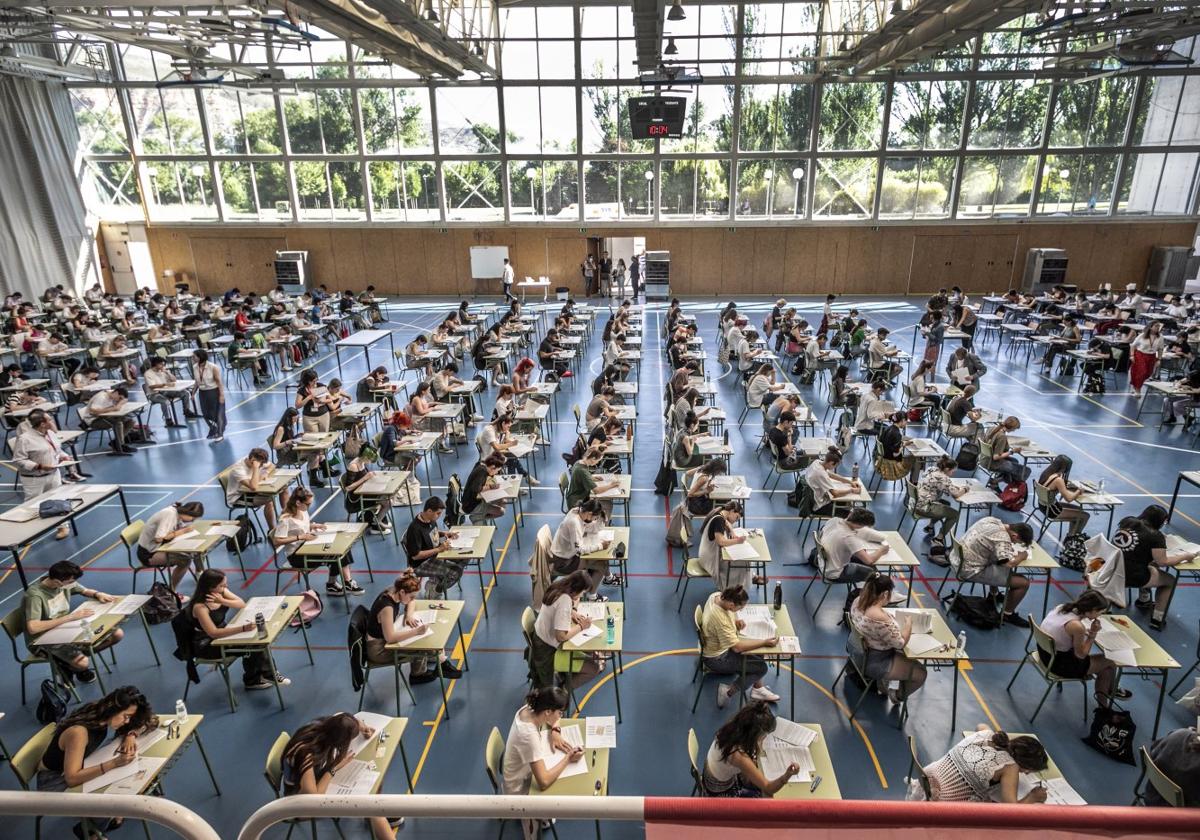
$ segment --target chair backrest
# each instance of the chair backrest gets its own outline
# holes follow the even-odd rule
[[[905,505],[910,512],[915,511],[917,507],[918,497],[918,485],[906,477],[904,481],[905,491]]]
[[[120,534],[120,538],[127,550],[131,550],[141,537],[145,524],[143,520],[139,519],[134,521],[121,530]]]
[[[1035,500],[1038,505],[1042,507],[1046,507],[1050,505],[1053,500],[1051,491],[1039,482],[1035,481],[1033,483],[1035,494]]]
[[[490,732],[485,747],[485,770],[495,793],[500,794],[501,788],[503,757],[505,749],[505,741],[498,728],[494,726]]]
[[[563,512],[567,512],[566,499],[569,486],[570,478],[568,473],[565,471],[560,473],[558,483],[558,487],[560,491],[560,506]]]
[[[526,606],[523,611],[521,618],[522,631],[525,636],[527,641],[531,641],[534,631],[534,627],[536,619],[536,614],[532,607]]]
[[[1171,807],[1184,807],[1185,803],[1181,787],[1174,782],[1161,771],[1154,762],[1144,744],[1139,750],[1146,776],[1146,781]]]
[[[845,624],[850,629],[846,645],[846,650],[851,663],[856,670],[865,680],[866,654],[867,646],[864,638],[852,622],[851,622],[848,611],[845,615]]]
[[[702,657],[703,654],[704,641],[703,630],[703,606],[697,605],[694,610],[694,624],[697,636],[699,647],[699,652]]]
[[[282,778],[282,757],[286,748],[290,741],[290,735],[285,731],[279,734],[270,749],[265,761],[264,776],[273,793],[277,797],[281,794]]]
[[[1054,641],[1040,626],[1031,615],[1029,616],[1030,626],[1031,638],[1039,651],[1043,651],[1049,658],[1053,658],[1055,651],[1055,645]]]
[[[12,648],[12,653],[15,660],[20,661],[20,654],[17,647],[17,640],[24,633],[25,617],[23,604],[19,604],[5,616],[1,622],[5,633],[9,638]]]
[[[986,461],[990,462],[992,457],[993,449],[991,441],[984,436],[981,435],[978,440],[978,444],[980,448],[980,458]]]
[[[56,728],[56,724],[48,724],[23,744],[11,758],[12,769],[23,789],[30,790],[37,773],[37,769],[42,757],[50,743]]]
[[[694,728],[689,728],[687,736],[687,749],[690,765],[690,771],[700,796],[704,795],[704,789],[702,775],[699,765],[699,744]]]
[[[828,552],[824,545],[818,540],[816,540],[817,554],[817,566],[819,573],[824,581],[826,576],[826,572],[829,567],[830,559]]]
[[[218,482],[221,487],[224,494],[228,494],[229,483],[233,468],[231,467],[218,474],[217,478]]]
[[[923,770],[923,766],[917,754],[917,748],[915,736],[908,736],[908,743],[912,762],[910,774],[915,774],[916,779],[918,780],[927,800],[932,800],[932,793],[930,783],[928,777]]]

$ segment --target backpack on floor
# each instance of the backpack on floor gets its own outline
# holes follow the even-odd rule
[[[36,720],[44,725],[55,724],[62,720],[67,714],[69,695],[66,689],[52,680],[42,680],[40,687],[40,699],[36,708]]]
[[[1018,511],[1022,510],[1027,500],[1028,494],[1028,489],[1025,481],[1007,484],[1000,494],[1000,506],[1006,510],[1013,511]]]
[[[225,546],[228,551],[232,553],[245,551],[254,541],[254,533],[250,518],[244,514],[238,516],[235,521],[238,523],[238,529],[236,535],[232,537],[227,537],[225,541]]]
[[[180,611],[180,601],[178,595],[162,582],[154,582],[147,594],[149,599],[142,608],[142,612],[148,624],[155,625],[171,621]]]
[[[1000,625],[1000,614],[993,600],[986,597],[965,595],[955,592],[943,599],[949,602],[948,612],[964,624],[979,629],[997,629]]]
[[[975,472],[978,466],[978,461],[980,453],[980,448],[977,443],[969,442],[963,444],[956,456],[956,461],[957,469],[971,473]]]
[[[301,601],[297,613],[289,622],[290,627],[299,630],[302,624],[306,628],[311,627],[313,621],[323,613],[323,603],[318,593],[311,589],[307,589],[301,595]]]
[[[1083,743],[1110,758],[1131,765],[1135,764],[1133,752],[1134,738],[1136,727],[1129,712],[1124,709],[1097,707],[1094,712],[1089,735],[1082,739]]]

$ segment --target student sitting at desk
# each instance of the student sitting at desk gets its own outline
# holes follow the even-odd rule
[[[760,578],[752,577],[752,569],[748,565],[725,559],[722,549],[747,542],[747,536],[734,534],[734,526],[742,516],[742,505],[739,501],[731,500],[712,510],[703,521],[699,529],[700,539],[698,550],[699,560],[712,579],[715,586],[719,589],[729,586],[739,585],[745,588],[761,582]]]
[[[674,467],[685,469],[697,468],[705,463],[706,456],[698,450],[696,440],[703,435],[700,430],[700,424],[695,412],[689,411],[685,417],[682,427],[675,433],[674,442],[671,448],[671,460]]]
[[[355,401],[364,403],[385,402],[391,406],[393,402],[391,393],[385,393],[389,387],[390,379],[385,366],[378,366],[357,383],[355,390]]]
[[[289,741],[281,757],[282,796],[300,794],[325,794],[335,778],[335,774],[356,758],[350,747],[357,736],[371,737],[375,731],[348,713],[338,713],[327,717],[319,718],[299,728]],[[368,817],[373,840],[393,840],[397,828],[403,825],[403,818]]]
[[[850,623],[861,636],[865,645],[864,675],[878,686],[888,685],[892,681],[899,681],[899,689],[887,689],[889,699],[894,703],[901,703],[922,687],[927,677],[927,670],[924,665],[907,657],[903,652],[912,634],[912,621],[907,616],[900,621],[884,610],[893,599],[894,583],[886,574],[871,571],[857,597],[852,602],[849,612]]]
[[[443,420],[427,416],[437,404],[433,399],[429,381],[424,381],[417,385],[410,399],[408,406],[408,411],[417,427],[426,431],[438,431],[437,425],[441,425],[442,436],[438,445],[438,453],[450,453],[454,451],[449,442],[449,425]]]
[[[815,459],[806,469],[804,473],[805,479],[813,495],[813,516],[832,516],[836,500],[844,496],[854,495],[862,491],[862,486],[858,480],[847,478],[836,473],[837,466],[841,463],[842,455],[838,449],[831,447],[819,458]]]
[[[406,452],[397,449],[406,439],[419,436],[421,432],[414,428],[410,416],[404,411],[395,411],[385,425],[379,439],[379,453],[381,462],[406,470],[412,470],[420,457],[418,453]]]
[[[531,640],[530,665],[530,677],[535,688],[552,688],[556,683],[555,656],[564,643],[592,625],[592,620],[577,611],[580,600],[590,585],[590,577],[580,570],[559,578],[547,587],[538,611]],[[570,677],[572,687],[577,688],[594,678],[603,668],[603,662],[595,654],[584,654],[581,666]]]
[[[444,501],[435,495],[425,501],[422,511],[413,517],[402,539],[402,546],[411,569],[419,576],[427,579],[425,591],[426,597],[432,599],[442,596],[460,580],[466,561],[441,558],[442,553],[453,550],[450,541],[456,534],[452,531],[443,531],[438,528],[438,521],[446,507]]]
[[[936,389],[932,387],[932,379],[936,372],[935,364],[923,359],[918,365],[909,381],[909,387],[910,399],[909,408],[923,410],[940,406],[941,401]]]
[[[783,788],[799,769],[796,764],[790,764],[777,779],[768,779],[757,766],[764,740],[776,729],[776,717],[766,702],[749,702],[717,731],[704,759],[701,780],[706,796],[729,798],[753,798],[772,797]]]
[[[299,454],[295,451],[300,439],[297,428],[301,412],[295,407],[290,405],[282,414],[273,431],[269,441],[277,463],[281,466],[291,466],[299,463]],[[321,488],[325,487],[325,482],[320,470],[325,461],[324,453],[317,450],[310,450],[304,456],[307,466],[309,485],[313,487]]]
[[[873,529],[876,519],[875,514],[867,508],[852,508],[844,518],[832,517],[819,532],[819,543],[825,550],[827,561],[823,576],[828,580],[847,583],[858,583],[866,580],[875,574],[874,565],[890,551],[883,534]]]
[[[606,549],[612,541],[599,538],[599,532],[607,523],[603,508],[597,500],[589,499],[568,512],[555,531],[552,539],[550,551],[552,568],[556,575],[565,575],[580,571],[588,577],[589,584],[588,588],[589,600],[607,601],[606,597],[596,595],[602,583],[613,585],[619,582],[616,576],[608,574],[608,559],[582,561],[582,555]]]
[[[50,354],[65,352],[71,349],[63,339],[62,334],[56,331],[49,334],[38,343],[36,350],[38,356],[42,359],[44,363],[48,363]],[[65,357],[56,361],[62,366],[64,373],[69,377],[81,364],[79,359],[71,357]]]
[[[562,738],[558,724],[568,706],[569,696],[564,690],[554,687],[534,688],[525,698],[525,703],[514,717],[505,744],[501,791],[507,795],[525,795],[529,793],[532,780],[536,780],[540,789],[545,790],[551,786],[568,766],[583,756],[583,747],[573,747]],[[539,836],[541,830],[552,827],[549,820],[521,820],[525,839],[532,840]],[[548,768],[546,760],[540,757],[543,732],[547,732],[551,750],[562,753],[567,757]]]
[[[504,413],[483,427],[476,438],[481,458],[486,459],[494,453],[503,458],[505,462],[504,470],[511,474],[520,474],[533,486],[537,486],[541,483],[526,470],[519,459],[511,453],[511,449],[519,444],[513,436],[512,429],[514,421],[512,414]]]
[[[269,481],[276,471],[276,466],[270,463],[267,451],[257,447],[250,450],[245,459],[238,462],[232,469],[227,482],[227,501],[230,505],[239,504],[249,504],[254,507],[262,507],[268,528],[274,529],[277,524],[272,496],[259,493],[259,486],[264,481]],[[280,506],[287,507],[289,495],[286,487],[279,495]]]
[[[113,434],[110,455],[129,456],[137,450],[126,443],[126,439],[133,426],[132,418],[118,414],[128,399],[128,387],[123,384],[117,384],[111,390],[96,392],[79,410],[79,418],[86,428],[94,430],[111,430]]]
[[[966,385],[960,394],[951,400],[946,409],[949,416],[946,432],[951,437],[968,439],[973,440],[979,431],[979,421],[982,415],[979,409],[975,408],[973,398],[977,390],[976,385]]]
[[[886,341],[889,331],[885,328],[879,328],[871,340],[868,347],[868,365],[871,370],[879,372],[885,379],[891,380],[898,376],[902,368],[898,363],[892,360],[900,353],[896,347],[888,345]]]
[[[1068,536],[1073,536],[1081,532],[1091,517],[1079,504],[1072,504],[1087,492],[1081,487],[1070,482],[1070,473],[1073,462],[1067,455],[1059,455],[1054,457],[1037,480],[1037,484],[1047,490],[1049,498],[1049,504],[1039,507],[1047,518],[1068,522]]]
[[[1021,463],[1015,456],[1019,452],[1019,448],[1012,445],[1009,440],[1009,434],[1021,428],[1020,420],[1014,416],[1008,416],[985,434],[982,439],[991,445],[991,456],[982,464],[991,474],[987,483],[988,489],[999,490],[1001,480],[1007,485],[1026,481],[1029,475],[1029,468]]]
[[[1048,767],[1048,755],[1038,739],[1031,736],[1011,736],[1003,731],[994,731],[979,723],[975,732],[962,739],[941,759],[923,768],[931,787],[933,801],[1040,804],[1046,801],[1046,788],[1036,784],[1024,797],[1018,797],[1018,778],[1021,773],[1040,773]]]
[[[1193,413],[1200,404],[1200,370],[1188,372],[1185,378],[1176,383],[1176,389],[1182,395],[1168,395],[1163,398],[1162,409],[1164,415],[1162,425],[1174,425],[1177,421],[1177,415],[1181,413]]]
[[[747,387],[746,398],[749,408],[760,408],[769,403],[768,398],[786,388],[788,384],[775,382],[775,367],[768,363],[763,363],[757,370],[751,378]]]
[[[99,355],[105,369],[119,368],[126,383],[131,384],[136,383],[137,370],[125,354],[129,349],[127,340],[124,335],[118,334],[108,339],[102,344]]]
[[[385,646],[421,636],[426,628],[420,621],[407,614],[408,608],[416,598],[420,585],[416,572],[408,568],[399,574],[390,586],[386,588],[374,599],[367,616],[365,652],[368,662],[387,666],[395,661],[393,653]],[[432,652],[418,651],[400,658],[411,663],[409,684],[424,684],[437,680],[437,662],[441,662],[442,676],[447,679],[459,679],[463,672],[450,663],[444,651]]]
[[[745,690],[743,678],[752,682],[749,695],[752,701],[776,702],[781,698],[763,683],[763,678],[769,669],[764,659],[751,653],[757,649],[773,647],[778,644],[778,637],[762,639],[741,639],[738,632],[745,628],[745,622],[737,617],[738,612],[746,606],[749,600],[746,590],[740,585],[733,585],[710,595],[703,608],[700,633],[703,643],[702,653],[705,667],[710,673],[734,676],[732,683],[718,685],[717,708],[724,708],[730,699],[739,695]]]
[[[917,497],[915,511],[919,516],[929,520],[924,529],[926,533],[932,534],[936,526],[940,525],[937,535],[932,538],[935,543],[944,545],[946,535],[953,532],[959,519],[958,510],[941,500],[948,495],[956,499],[969,492],[967,488],[954,484],[951,478],[957,469],[957,463],[954,458],[944,455],[920,477],[917,486]]]
[[[178,422],[173,405],[174,395],[181,396],[176,386],[177,379],[167,367],[166,360],[158,356],[153,356],[143,373],[144,383],[144,391],[149,402],[158,405],[163,409],[167,428],[186,428],[186,424]],[[193,411],[190,416],[195,416]]]
[[[296,557],[296,553],[305,543],[313,540],[327,529],[325,525],[311,522],[309,511],[313,500],[313,492],[306,487],[299,487],[290,495],[277,524],[270,536],[271,545],[277,550],[284,549],[292,566],[299,568],[307,565],[305,559]],[[348,551],[341,559],[328,562],[329,577],[326,587],[326,593],[334,596],[363,594],[364,590],[352,577],[349,567],[352,562],[352,556]]]
[[[217,569],[205,569],[198,578],[193,596],[171,622],[178,647],[175,656],[187,662],[189,679],[197,683],[199,679],[195,666],[195,659],[220,659],[223,649],[212,645],[212,641],[252,630],[256,627],[252,619],[235,626],[226,626],[229,610],[241,610],[246,602],[229,590],[225,573]],[[272,689],[277,682],[280,686],[290,686],[291,680],[280,673],[272,673],[270,659],[265,649],[257,648],[242,655],[243,684],[246,691]]]
[[[1135,517],[1126,517],[1118,523],[1118,529],[1111,542],[1122,551],[1126,588],[1139,588],[1139,595],[1134,605],[1142,611],[1152,610],[1150,625],[1153,630],[1162,630],[1166,622],[1166,608],[1177,580],[1164,569],[1195,560],[1200,554],[1184,550],[1168,555],[1165,538],[1161,530],[1168,517],[1166,509],[1159,505],[1150,505]],[[1152,603],[1151,598],[1152,588],[1155,595]]]
[[[598,483],[593,475],[603,456],[603,446],[592,446],[587,448],[582,456],[571,466],[566,494],[567,507],[577,507],[583,502],[598,494],[602,494],[619,486],[619,482],[615,478]],[[601,503],[605,510],[607,516],[611,516],[611,501],[602,498]]]
[[[96,701],[82,705],[58,722],[38,764],[36,780],[36,790],[44,792],[63,792],[98,778],[108,772],[137,760],[137,737],[157,727],[157,720],[146,697],[135,687],[123,685]],[[73,827],[73,834],[82,840],[103,840],[105,831],[112,831],[122,826],[123,818],[90,822],[87,831],[82,821]],[[86,759],[109,740],[110,730],[119,740],[114,757],[88,767],[84,766]]]
[[[503,516],[504,508],[501,504],[486,501],[481,497],[484,491],[499,487],[495,477],[505,465],[505,457],[499,453],[479,460],[472,469],[463,487],[461,503],[463,513],[467,515],[472,523],[477,524]]]
[[[855,414],[854,431],[860,435],[874,435],[877,431],[877,423],[883,420],[890,411],[891,404],[886,401],[883,396],[888,387],[888,381],[883,378],[876,378],[871,382],[870,387],[861,397]]]
[[[391,534],[393,529],[388,516],[391,504],[391,498],[378,496],[364,497],[359,494],[360,488],[370,480],[373,474],[369,461],[362,455],[363,445],[361,439],[352,437],[345,442],[344,452],[350,459],[340,480],[340,484],[343,490],[347,513],[353,516],[357,516],[367,523],[370,532],[382,535]]]
[[[1147,749],[1156,767],[1172,782],[1181,788],[1184,806],[1190,808],[1200,807],[1200,738],[1195,727],[1186,727],[1174,730],[1153,742]],[[1165,807],[1171,805],[1158,792],[1154,785],[1147,784],[1143,791],[1144,804],[1153,807]]]
[[[1030,555],[1026,547],[1033,543],[1033,529],[1025,522],[1007,523],[988,515],[973,524],[960,541],[962,560],[960,575],[962,580],[995,588],[1007,588],[1003,609],[1004,623],[1024,628],[1029,628],[1029,622],[1015,611],[1028,591],[1030,579],[1014,571]]]
[[[804,460],[803,456],[796,453],[794,443],[796,415],[792,410],[786,410],[779,414],[776,424],[768,430],[766,434],[777,469],[781,471],[798,469],[802,464]]]
[[[1092,677],[1096,679],[1096,699],[1100,706],[1109,708],[1113,697],[1127,701],[1133,693],[1125,689],[1114,689],[1119,666],[1100,653],[1091,653],[1097,636],[1102,628],[1098,618],[1110,608],[1107,598],[1098,591],[1087,589],[1074,601],[1054,606],[1042,621],[1041,628],[1054,642],[1054,651],[1052,655],[1039,648],[1039,658],[1052,674],[1068,679],[1084,679]]]
[[[267,344],[276,353],[281,371],[291,371],[293,367],[292,334],[287,324],[280,324],[269,331],[266,335]]]
[[[425,335],[419,334],[405,348],[403,354],[406,369],[421,371],[422,375],[427,378],[432,375],[433,369],[432,361],[423,356],[429,342]]]
[[[77,582],[84,572],[78,565],[70,561],[58,561],[50,566],[44,577],[31,584],[23,593],[22,606],[25,622],[24,630],[28,646],[39,635],[69,622],[88,619],[94,615],[94,610],[85,605],[71,611],[70,598],[73,593],[105,604],[117,600],[109,594],[84,587]],[[96,675],[82,645],[68,643],[31,646],[30,650],[38,656],[45,656],[66,669],[68,678],[72,677],[86,684],[95,681]],[[123,631],[119,628],[113,630],[94,650],[98,652],[113,646],[123,638]]]
[[[555,374],[560,377],[568,377],[573,375],[569,368],[569,362],[565,359],[559,358],[555,354],[562,350],[558,344],[558,331],[552,327],[545,335],[538,348],[537,355],[542,368]]]
[[[193,521],[204,516],[204,508],[201,502],[174,502],[174,504],[158,511],[147,520],[138,539],[136,550],[137,559],[142,566],[149,567],[173,566],[169,585],[172,591],[176,592],[194,559],[200,572],[200,556],[183,553],[165,554],[157,549],[189,531]]]

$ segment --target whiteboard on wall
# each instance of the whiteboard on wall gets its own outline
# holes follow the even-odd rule
[[[486,279],[501,278],[503,274],[504,260],[509,258],[509,250],[507,246],[470,246],[471,274],[473,279]]]

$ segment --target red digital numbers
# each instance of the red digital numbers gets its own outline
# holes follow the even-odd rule
[[[651,124],[647,126],[647,132],[649,136],[667,136],[669,132],[668,126],[664,124]]]

